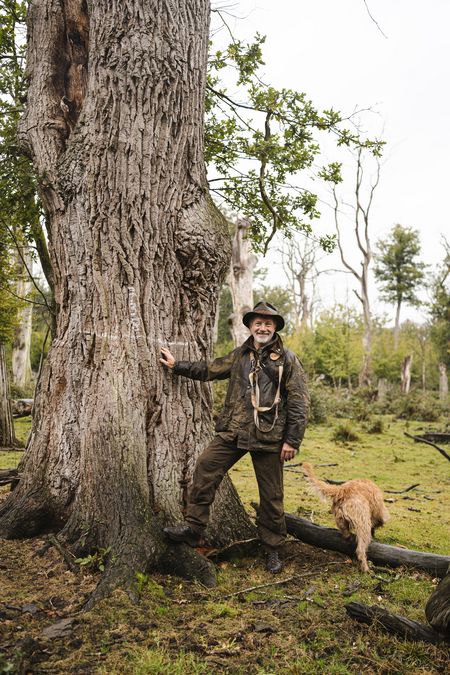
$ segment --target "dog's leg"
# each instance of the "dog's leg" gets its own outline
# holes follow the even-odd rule
[[[364,521],[358,520],[357,526],[355,522],[355,528],[357,540],[356,555],[362,571],[366,573],[370,571],[367,562],[367,550],[371,540],[371,532],[370,523],[365,520]]]
[[[349,528],[349,523],[339,508],[332,512],[334,513],[336,524],[343,538],[348,539],[352,539],[352,534]]]
[[[359,562],[362,572],[369,572],[366,553],[371,540],[371,526],[372,528],[370,509],[366,501],[355,495],[354,497],[346,501],[342,506],[342,514],[350,524],[355,533],[357,543],[356,548],[356,556]]]

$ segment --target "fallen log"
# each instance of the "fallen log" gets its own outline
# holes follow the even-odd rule
[[[0,486],[5,485],[12,483],[16,480],[18,479],[18,470],[16,469],[3,469],[5,470],[0,470]]]
[[[401,490],[384,490],[385,493],[394,494],[402,494],[410,491],[414,489],[419,486],[421,485],[419,484],[413,484]]]
[[[394,567],[407,566],[423,570],[437,577],[444,577],[450,564],[450,556],[439,555],[402,548],[372,541],[368,549],[367,558],[376,564]],[[354,540],[345,540],[337,529],[317,525],[306,519],[287,513],[285,516],[288,533],[307,544],[317,547],[337,551],[349,555],[353,554],[355,550]]]
[[[14,418],[19,418],[31,415],[34,403],[34,399],[12,399],[11,404],[12,414]]]
[[[356,620],[370,625],[375,622],[384,628],[387,632],[401,636],[409,640],[420,640],[435,644],[450,644],[450,639],[444,635],[440,634],[428,626],[419,622],[414,621],[398,615],[392,614],[381,608],[376,606],[371,606],[356,602],[351,602],[346,605],[346,610],[350,617]]]
[[[412,439],[416,442],[424,443],[433,447],[443,456],[448,460],[450,461],[450,456],[445,450],[434,443],[421,436],[409,434],[408,432],[404,432],[404,435]]]
[[[450,432],[426,432],[428,433],[421,434],[421,438],[430,441],[434,443],[439,443],[450,444]]]

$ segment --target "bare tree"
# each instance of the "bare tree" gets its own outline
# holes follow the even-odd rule
[[[25,389],[30,386],[32,378],[30,354],[31,350],[32,318],[33,307],[32,303],[28,302],[20,309],[19,321],[14,336],[12,350],[12,382],[16,385]],[[21,249],[17,251],[17,261],[16,265],[17,271],[16,293],[18,297],[26,299],[31,291],[32,287],[30,276],[33,272],[32,268],[33,264],[30,246],[21,246]]]
[[[15,443],[14,429],[9,396],[9,381],[5,355],[5,346],[0,342],[0,447],[12,447]]]
[[[229,319],[232,336],[235,346],[240,346],[249,335],[249,331],[242,322],[243,315],[253,307],[253,271],[257,261],[256,257],[251,251],[251,247],[247,236],[250,225],[249,220],[241,219],[236,222],[235,233],[232,240],[232,255],[229,278],[230,282],[230,288],[233,306],[233,312]]]
[[[363,150],[359,149],[356,155],[356,176],[354,192],[354,203],[352,207],[354,215],[353,222],[354,237],[361,257],[359,269],[350,262],[348,256],[344,251],[344,245],[342,233],[340,203],[338,198],[336,186],[333,187],[335,224],[337,233],[337,241],[341,260],[344,266],[355,278],[358,282],[358,290],[354,289],[355,294],[362,306],[364,331],[363,336],[363,362],[359,376],[360,387],[370,385],[371,376],[372,324],[369,293],[369,269],[372,258],[372,252],[369,233],[370,213],[375,191],[379,183],[380,175],[380,165],[377,157],[376,163],[377,167],[374,179],[369,182],[366,199],[364,204],[364,175],[362,157]]]
[[[408,394],[410,390],[411,376],[411,369],[413,357],[411,353],[410,355],[406,355],[402,362],[401,369],[401,389],[402,393]]]
[[[295,327],[311,325],[313,320],[313,312],[316,301],[316,281],[321,272],[316,269],[317,253],[321,248],[317,242],[305,237],[301,242],[293,239],[285,240],[280,251],[283,269],[287,278],[293,303]]]

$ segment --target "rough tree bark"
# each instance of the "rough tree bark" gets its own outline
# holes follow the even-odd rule
[[[232,242],[232,255],[230,271],[230,288],[233,306],[233,313],[230,317],[230,327],[235,347],[240,345],[249,337],[249,331],[242,322],[242,318],[245,313],[253,308],[253,271],[256,264],[256,257],[251,251],[249,240],[246,238],[250,224],[246,219],[239,219],[236,224],[236,230]]]
[[[80,556],[93,547],[112,547],[98,595],[160,561],[167,548],[160,533],[161,524],[181,519],[186,489],[197,456],[211,432],[211,390],[207,384],[173,378],[159,366],[159,347],[167,344],[178,359],[199,359],[209,355],[218,289],[230,263],[227,224],[208,197],[203,156],[203,104],[208,42],[209,0],[125,0],[111,2],[86,0],[34,0],[30,6],[28,67],[30,80],[29,103],[20,131],[32,155],[40,177],[42,199],[48,214],[48,229],[57,316],[56,333],[39,383],[29,449],[20,468],[21,481],[0,511],[0,534],[8,537],[33,535],[45,528],[58,529],[60,538]],[[254,533],[230,482],[224,484],[215,507],[208,537],[218,546]],[[184,544],[177,548],[176,569],[191,575],[196,559]]]
[[[0,343],[0,447],[10,447],[14,446],[15,440],[14,429],[9,396],[9,382],[5,356],[5,350],[4,345]]]
[[[21,309],[18,326],[15,331],[12,350],[12,382],[23,389],[27,389],[31,385],[32,376],[30,355],[31,347],[32,319],[32,304],[28,303]],[[20,254],[18,252],[17,261],[18,280],[16,284],[16,293],[21,298],[27,298],[31,290],[32,285],[29,276],[32,271],[33,261],[29,247],[22,247]]]

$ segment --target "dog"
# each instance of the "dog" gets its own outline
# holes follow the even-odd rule
[[[311,465],[305,462],[302,466],[305,477],[315,489],[321,497],[332,499],[331,511],[335,518],[336,524],[342,536],[347,539],[352,538],[352,531],[356,538],[356,555],[363,572],[369,572],[366,553],[371,540],[374,534],[375,529],[386,523],[390,516],[385,506],[383,492],[375,483],[367,479],[356,479],[348,481],[340,485],[331,485],[317,478]]]

